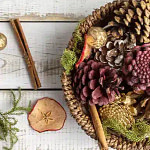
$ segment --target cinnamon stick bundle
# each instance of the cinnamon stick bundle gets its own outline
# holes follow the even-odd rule
[[[97,111],[97,109],[95,105],[90,105],[89,108],[91,116],[94,126],[95,130],[96,130],[96,134],[99,142],[101,146],[101,150],[108,150],[108,147],[104,133],[104,132],[101,121],[99,115]]]
[[[25,37],[25,35],[23,31],[23,29],[20,23],[19,19],[11,19],[10,22],[12,26],[14,31],[19,43],[20,47],[22,51],[22,53],[25,59],[28,69],[28,70],[30,74],[31,79],[34,89],[37,89],[41,87],[41,83],[37,73],[33,59],[30,51],[29,48],[27,41]]]

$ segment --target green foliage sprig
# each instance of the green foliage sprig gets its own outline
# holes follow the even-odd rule
[[[106,135],[108,134],[107,131],[108,128],[111,129],[119,134],[124,136],[125,137],[129,140],[131,141],[138,142],[150,137],[150,125],[148,124],[144,121],[138,121],[133,125],[131,129],[128,129],[118,122],[117,120],[113,119],[110,119],[103,121],[103,125],[104,131]]]
[[[76,63],[77,59],[76,55],[74,51],[71,51],[67,49],[66,48],[63,54],[61,59],[61,63],[64,68],[66,72],[66,74],[70,74],[70,72],[73,68],[74,64]]]
[[[13,106],[10,110],[6,112],[1,112],[0,110],[0,140],[4,140],[5,141],[9,140],[10,144],[10,146],[8,147],[3,147],[3,150],[12,150],[14,145],[18,140],[18,138],[16,134],[19,130],[19,129],[14,126],[17,124],[17,120],[14,117],[14,115],[20,115],[24,113],[24,112],[28,112],[31,111],[31,103],[30,101],[27,108],[18,106],[19,103],[21,99],[21,89],[19,89],[19,96],[17,99],[13,91],[11,91],[13,98]]]

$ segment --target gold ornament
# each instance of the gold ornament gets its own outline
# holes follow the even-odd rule
[[[87,44],[94,48],[98,49],[105,45],[107,41],[107,34],[105,30],[103,28],[99,27],[91,27],[88,32],[87,35]]]
[[[7,39],[5,35],[1,33],[0,34],[0,50],[2,50],[6,47],[7,43]]]

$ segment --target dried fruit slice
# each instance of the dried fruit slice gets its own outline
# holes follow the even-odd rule
[[[91,46],[89,46],[88,42],[92,40],[91,39],[92,37],[85,34],[85,41],[83,49],[80,57],[77,63],[76,64],[76,68],[78,68],[79,64],[83,62],[84,60],[85,59],[89,57],[91,53]]]
[[[63,126],[66,119],[66,113],[64,109],[59,103],[52,99],[47,97],[41,99],[39,99],[34,106],[31,112],[29,113],[28,118],[29,123],[31,127],[35,130],[39,132],[50,131],[55,131],[60,130]]]

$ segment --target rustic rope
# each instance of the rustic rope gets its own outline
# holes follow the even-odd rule
[[[75,118],[77,122],[86,133],[88,135],[92,138],[96,139],[96,136],[94,126],[93,126],[91,118],[86,114],[85,113],[82,108],[80,102],[76,99],[73,88],[72,87],[72,80],[71,76],[67,76],[64,71],[62,75],[62,86],[67,104],[73,117]],[[87,17],[85,19],[79,26],[79,30],[82,35],[83,35],[87,32],[89,28],[95,24],[100,21],[102,21],[107,17],[112,14],[115,9],[122,5],[123,0],[118,0],[111,3],[106,4],[103,8],[103,6],[96,10],[92,12],[92,15],[90,15]],[[131,142],[126,139],[127,138],[117,136],[112,134],[111,133],[109,137],[107,137],[107,142],[109,146],[118,150],[149,150],[150,148],[150,146],[148,142],[148,139],[146,139],[141,142]],[[68,45],[68,49],[72,50],[74,46],[74,33]]]

